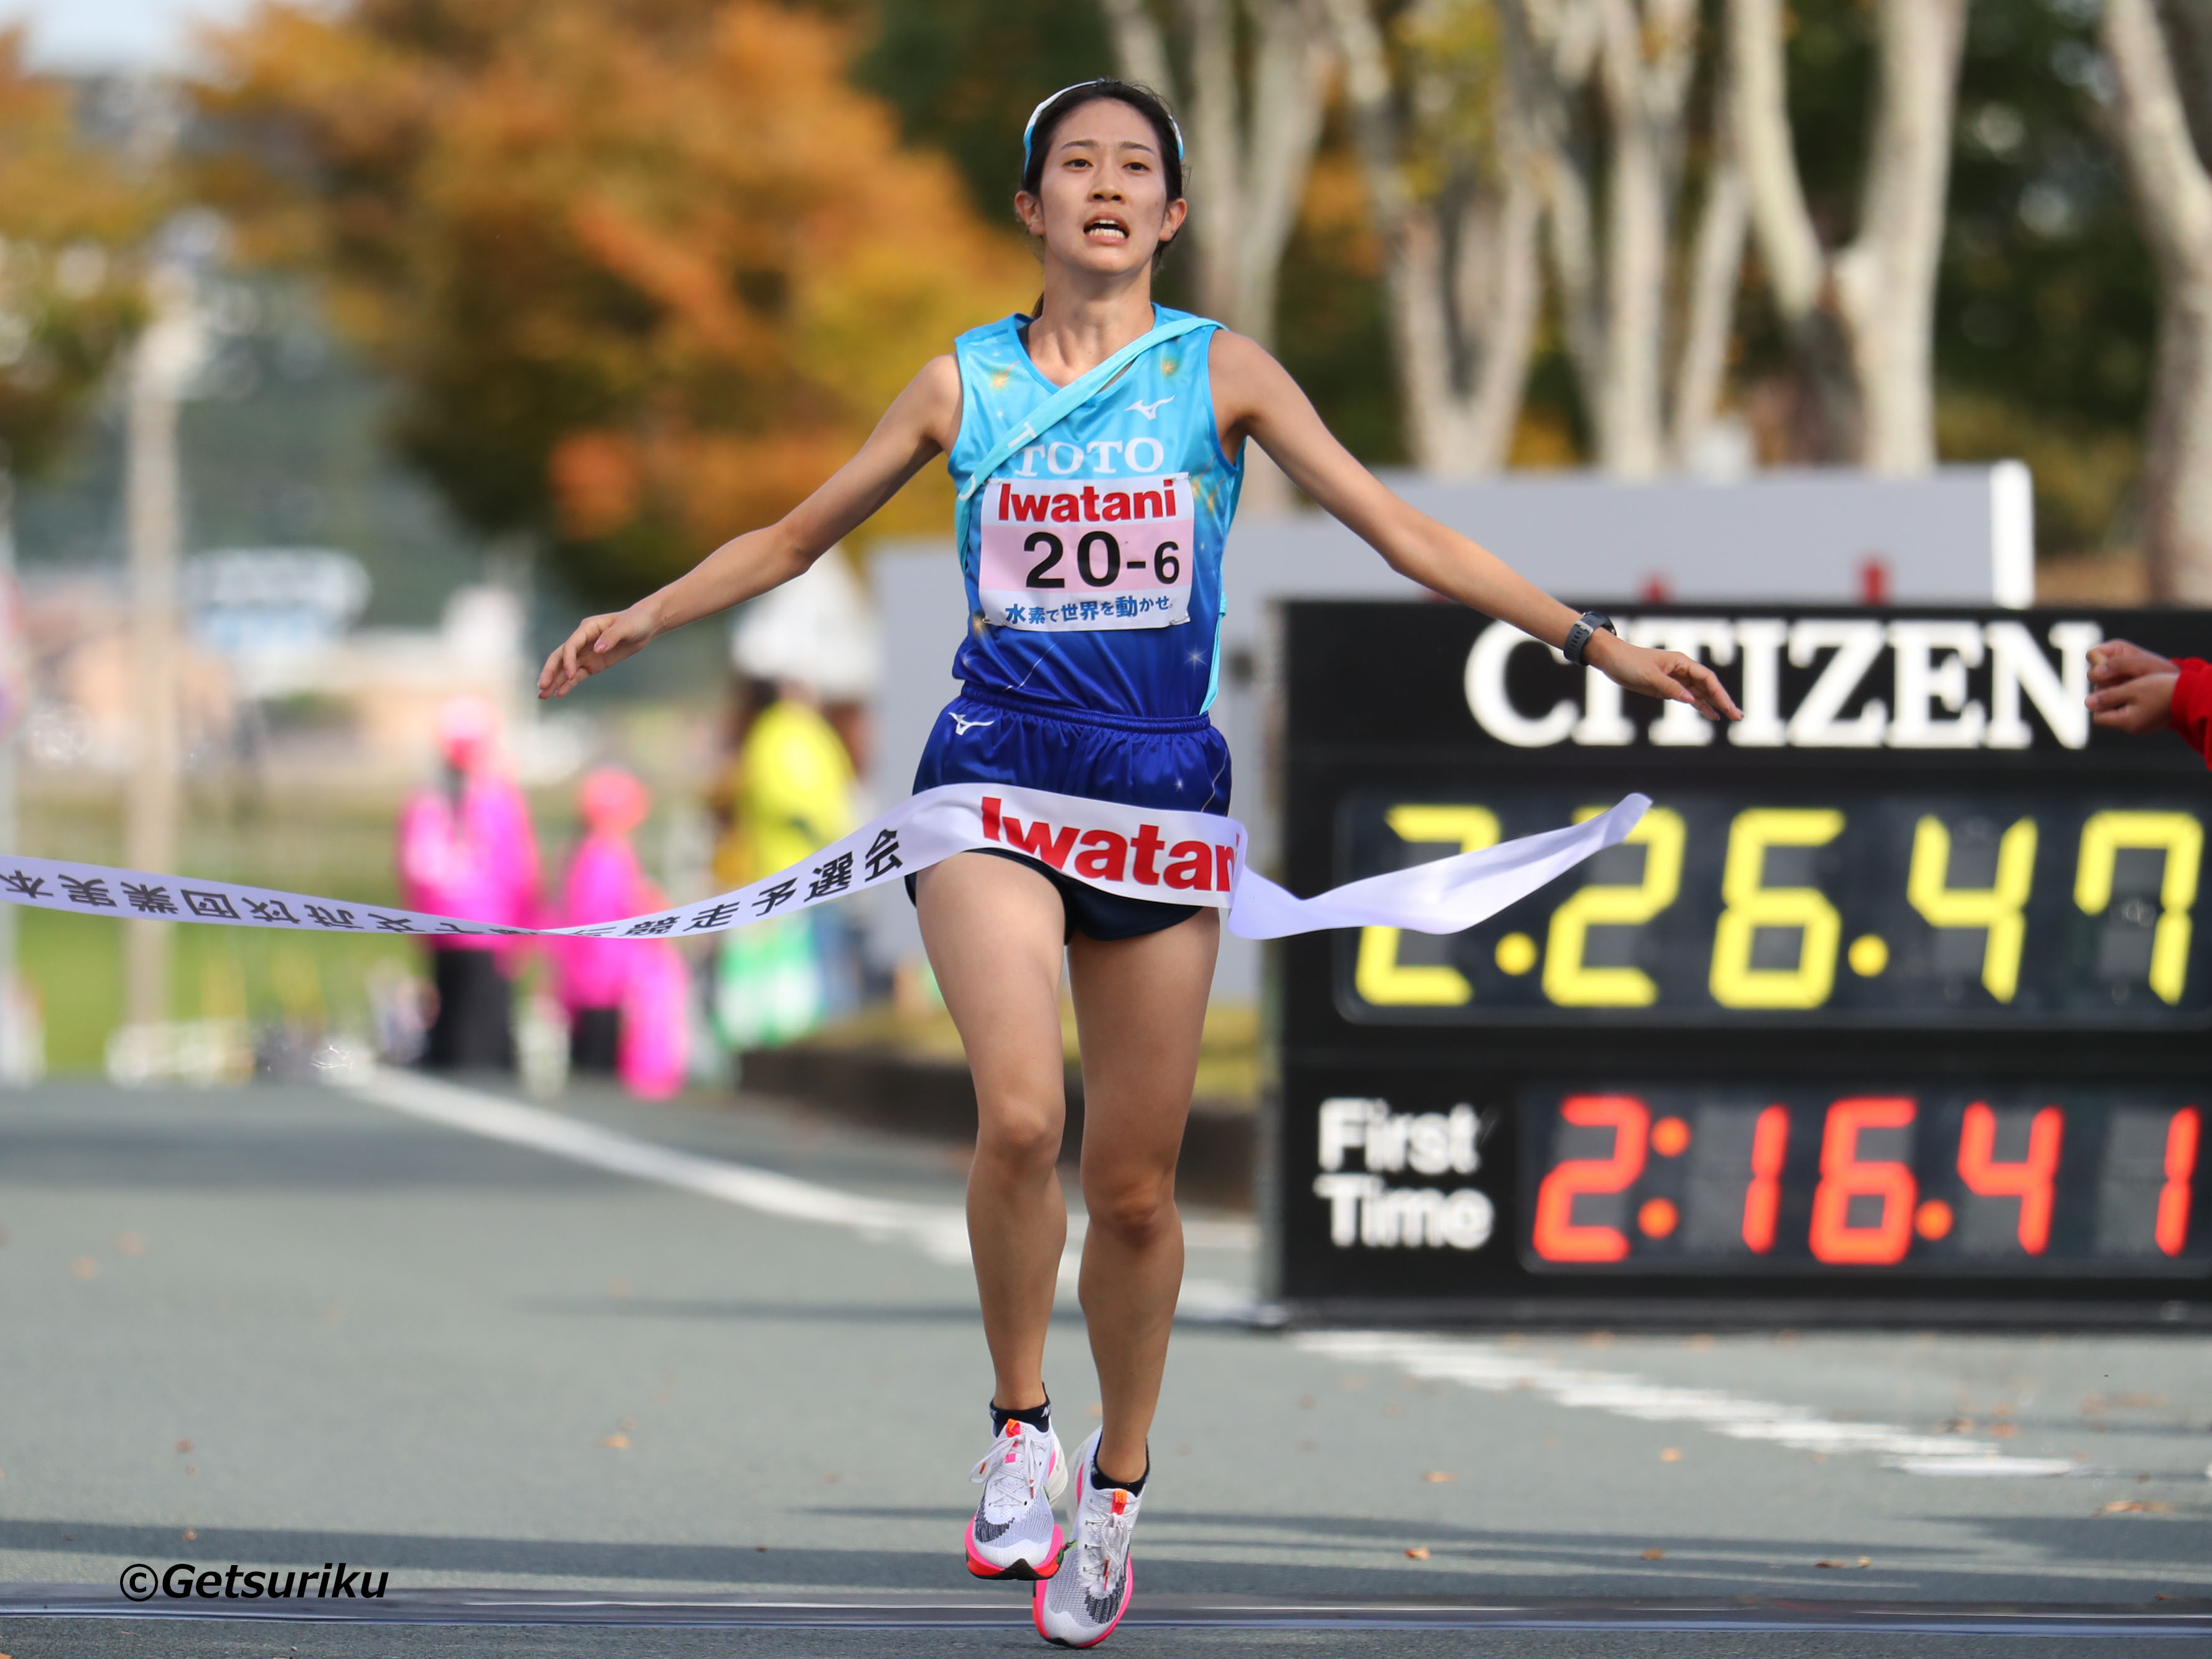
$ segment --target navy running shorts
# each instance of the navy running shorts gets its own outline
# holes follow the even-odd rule
[[[1232,783],[1227,742],[1205,715],[1158,719],[1071,711],[1001,694],[964,690],[940,714],[923,751],[913,786],[915,793],[947,783],[975,782],[1022,786],[1134,806],[1227,814]],[[979,848],[1033,867],[1052,882],[1062,898],[1067,938],[1078,933],[1103,942],[1138,937],[1180,924],[1202,907],[1128,898],[1079,881],[1024,854]]]

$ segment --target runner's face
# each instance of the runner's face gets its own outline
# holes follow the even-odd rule
[[[1188,209],[1182,199],[1169,200],[1157,137],[1148,119],[1118,100],[1098,99],[1081,106],[1062,118],[1052,137],[1036,195],[1021,191],[1016,198],[1017,210],[1031,234],[1043,237],[1046,258],[1102,275],[1118,275],[1149,266],[1159,242],[1180,228]]]

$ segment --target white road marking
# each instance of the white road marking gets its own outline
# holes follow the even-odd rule
[[[364,1101],[444,1127],[691,1192],[771,1216],[842,1228],[877,1242],[903,1243],[948,1265],[966,1266],[971,1261],[963,1209],[862,1195],[765,1170],[678,1150],[492,1093],[410,1073],[377,1069],[364,1075],[332,1073],[331,1083]],[[1246,1322],[1254,1311],[1253,1297],[1231,1285],[1203,1278],[1185,1278],[1177,1311],[1186,1318]],[[1255,1233],[1248,1223],[1185,1220],[1186,1243],[1193,1248],[1249,1249]],[[1085,1218],[1072,1214],[1058,1277],[1062,1289],[1077,1283]]]
[[[1334,1331],[1299,1334],[1291,1340],[1304,1352],[1343,1361],[1395,1365],[1419,1378],[1449,1381],[1491,1393],[1530,1389],[1565,1406],[1601,1410],[1645,1421],[1691,1423],[1734,1438],[1767,1441],[1804,1451],[1878,1454],[1887,1467],[1922,1475],[2057,1476],[2074,1472],[2078,1466],[2068,1460],[2014,1456],[1982,1442],[1917,1434],[1890,1424],[1833,1421],[1805,1407],[1771,1402],[1715,1390],[1666,1385],[1627,1373],[1585,1370],[1469,1339],[1395,1332]]]

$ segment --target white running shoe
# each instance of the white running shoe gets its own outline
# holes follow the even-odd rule
[[[1080,1448],[1076,1461],[1076,1491],[1071,1518],[1073,1528],[1064,1570],[1036,1585],[1033,1599],[1033,1620],[1039,1634],[1050,1644],[1073,1648],[1092,1648],[1109,1637],[1126,1612],[1133,1591],[1133,1532],[1140,1502],[1139,1496],[1120,1487],[1099,1486],[1092,1477],[1100,1431],[1094,1431]]]
[[[1011,1419],[973,1472],[970,1481],[984,1486],[984,1494],[965,1534],[968,1569],[976,1577],[1025,1580],[1049,1577],[1057,1570],[1064,1538],[1052,1507],[1066,1489],[1067,1475],[1064,1454],[1055,1434]]]

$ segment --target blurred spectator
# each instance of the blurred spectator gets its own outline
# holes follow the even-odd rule
[[[2168,727],[2179,732],[2212,766],[2212,665],[2198,659],[2169,659],[2126,641],[2112,641],[2092,648],[2089,657],[2093,690],[2087,702],[2096,724],[2139,735]]]
[[[737,753],[713,801],[726,826],[714,858],[718,886],[733,889],[787,867],[851,830],[859,820],[855,748],[865,741],[864,709],[880,669],[873,611],[841,552],[832,550],[804,576],[745,606],[732,632],[732,659],[744,686]],[[771,1045],[801,1035],[858,1001],[857,950],[849,919],[834,906],[755,924],[725,934],[718,961],[715,1007],[720,1034],[732,1048]]]
[[[645,818],[650,801],[642,785],[625,772],[610,767],[588,773],[580,788],[580,807],[586,832],[563,878],[556,925],[568,926],[611,921],[662,908],[662,896],[643,874],[629,836]],[[564,938],[550,941],[559,998],[570,1019],[572,1066],[578,1070],[612,1073],[617,1067],[622,1001],[629,968],[639,948],[636,940]]]
[[[455,699],[443,711],[440,732],[445,769],[440,785],[419,790],[407,800],[398,823],[398,858],[404,902],[410,908],[456,918],[517,927],[532,925],[540,867],[526,802],[503,768],[489,706],[477,699]],[[438,1006],[425,1044],[424,1063],[439,1069],[514,1069],[515,1057],[510,977],[524,948],[519,941],[456,934],[428,940]]]
[[[570,1020],[572,1066],[575,1070],[619,1074],[633,1092],[653,1098],[674,1092],[683,1082],[688,1050],[688,979],[680,954],[665,940],[563,938],[550,942],[561,998]],[[617,920],[663,908],[665,898],[643,874],[629,837],[647,816],[650,800],[642,785],[624,771],[609,768],[591,772],[580,786],[580,804],[586,833],[565,874],[556,926],[580,925]]]

